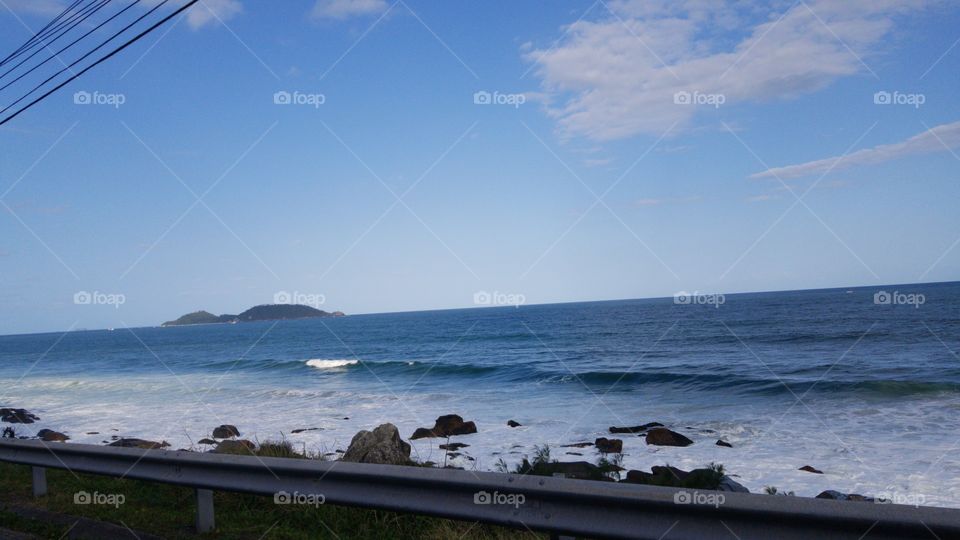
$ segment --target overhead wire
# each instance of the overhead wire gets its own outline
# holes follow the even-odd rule
[[[121,45],[41,95],[1,120],[0,126],[5,124],[43,100],[58,90],[81,76],[98,65],[106,61],[141,39],[172,19],[196,4],[200,0],[189,0],[188,2],[131,38]],[[169,0],[164,1],[152,9],[119,32],[102,43],[95,49],[77,61],[73,65],[85,58],[122,33],[167,2]],[[36,87],[12,104],[2,110],[0,114],[8,110],[31,94],[56,75]],[[62,73],[64,69],[57,73]]]

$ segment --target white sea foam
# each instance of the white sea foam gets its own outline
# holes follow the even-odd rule
[[[358,364],[358,360],[340,359],[311,359],[306,362],[308,366],[320,369],[326,369],[339,368]]]

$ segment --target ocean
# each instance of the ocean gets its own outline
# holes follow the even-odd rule
[[[236,424],[244,438],[258,441],[284,438],[311,452],[328,453],[346,449],[354,433],[388,421],[398,426],[404,439],[444,414],[456,413],[477,423],[479,433],[452,438],[469,445],[458,458],[446,458],[439,439],[412,440],[414,458],[488,471],[502,458],[511,468],[538,445],[549,444],[554,459],[597,461],[595,449],[563,446],[604,436],[624,439],[624,466],[633,470],[668,464],[688,470],[714,462],[755,493],[769,486],[809,497],[827,489],[890,497],[897,501],[960,508],[960,283],[945,283],[691,297],[483,308],[168,328],[159,327],[0,336],[0,406],[25,408],[39,415],[42,421],[17,428],[28,435],[43,427],[65,432],[76,442],[100,444],[115,435],[167,441],[175,448],[190,448],[219,424]],[[608,434],[609,426],[629,426],[658,421],[696,441],[686,448],[647,446],[641,436]],[[809,464],[825,474],[797,470]],[[734,448],[716,446],[718,438]]]

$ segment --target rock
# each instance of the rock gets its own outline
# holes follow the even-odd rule
[[[804,471],[817,474],[823,474],[823,472],[809,465],[801,466],[798,470]]]
[[[718,446],[726,447],[729,448],[733,448],[732,444],[729,443],[725,441],[718,439],[715,444]]]
[[[612,453],[617,454],[622,453],[623,445],[623,441],[619,439],[609,439],[601,437],[595,440],[595,445],[598,451],[602,453]]]
[[[730,477],[725,475],[721,480],[717,488],[717,491],[733,492],[750,493],[749,489],[735,481]]]
[[[292,434],[296,434],[308,431],[312,431],[322,429],[317,427],[312,427],[310,428],[303,428],[295,429],[291,431]]]
[[[828,499],[845,501],[866,502],[875,502],[875,499],[871,497],[866,497],[859,494],[846,494],[833,490],[826,490],[817,495],[816,498],[821,499]]]
[[[41,440],[47,442],[65,442],[71,438],[62,433],[48,429],[42,429],[37,433],[37,437]]]
[[[212,437],[216,439],[226,439],[239,436],[240,434],[236,426],[232,425],[221,425],[212,430]]]
[[[566,455],[582,456],[583,454],[579,452],[565,452]]]
[[[99,432],[94,431],[92,432],[86,432],[86,435],[96,435],[101,433]]]
[[[438,448],[451,451],[455,451],[464,448],[468,447],[471,445],[463,443],[455,442],[454,443],[444,444],[440,444]]]
[[[618,434],[627,433],[639,434],[645,432],[651,428],[658,427],[663,427],[663,424],[656,422],[651,422],[643,425],[628,427],[610,427],[609,429],[610,433]]]
[[[111,443],[107,446],[130,448],[153,449],[158,449],[170,446],[166,441],[157,442],[134,438],[120,438]]]
[[[707,468],[694,469],[688,472],[669,466],[653,466],[650,473],[637,470],[631,470],[627,472],[622,482],[648,485],[702,489],[733,491],[738,491],[745,488],[732,480],[722,489],[724,476],[717,471]]]
[[[228,439],[220,441],[212,452],[219,454],[224,454],[253,455],[256,447],[254,443],[248,440],[240,439]]]
[[[410,438],[417,439],[431,437],[439,437],[443,438],[458,435],[477,433],[476,424],[472,421],[465,422],[459,415],[452,414],[438,417],[433,428],[418,428]]]
[[[214,440],[209,438],[203,438],[198,441],[198,444],[207,445],[215,445],[218,443]]]
[[[576,462],[556,462],[546,463],[541,465],[545,471],[553,475],[562,475],[567,478],[601,480],[605,478],[609,480],[596,465],[585,461],[578,461]]]
[[[9,423],[14,423],[30,424],[41,419],[37,416],[24,409],[8,408],[0,408],[0,420]]]
[[[683,435],[663,427],[656,427],[649,430],[646,435],[646,444],[650,445],[667,446],[675,446],[684,447],[693,444],[692,440]]]
[[[340,461],[348,462],[404,465],[411,464],[410,456],[411,446],[406,442],[402,440],[396,427],[392,424],[387,423],[379,426],[372,431],[362,430],[355,435]]]
[[[587,442],[580,442],[578,443],[574,443],[560,446],[566,448],[576,447],[577,448],[583,448],[587,447],[594,446],[595,443]]]
[[[508,426],[512,428],[519,427],[521,426],[521,424],[513,420],[509,420],[507,423]]]

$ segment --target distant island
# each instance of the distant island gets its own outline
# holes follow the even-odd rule
[[[331,313],[308,306],[296,304],[272,304],[255,306],[237,315],[228,314],[218,315],[202,310],[184,315],[175,320],[162,323],[161,327],[208,324],[218,324],[243,322],[333,317],[345,316],[344,312],[336,311]]]

